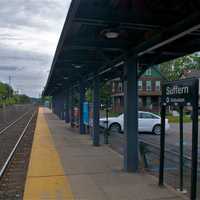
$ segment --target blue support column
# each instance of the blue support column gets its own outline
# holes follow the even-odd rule
[[[61,120],[65,120],[65,93],[63,90],[62,93],[60,95],[60,103],[61,105],[60,104],[61,110]]]
[[[125,139],[124,160],[124,167],[127,172],[137,172],[138,170],[139,161],[138,150],[139,145],[138,142],[138,90],[137,81],[138,83],[137,76],[137,62],[136,60],[134,61],[130,61],[125,64],[125,68],[124,70],[125,74],[124,81],[124,135]]]
[[[60,94],[57,94],[57,114],[59,118],[60,120],[61,118],[61,99]]]
[[[63,115],[64,117],[63,112],[64,114],[64,96],[62,92],[58,94],[57,93],[55,97],[56,101],[55,99],[56,114],[59,118],[59,119],[63,120],[64,119]]]
[[[57,102],[58,100],[58,116],[60,120],[61,118],[61,99],[59,94],[57,98],[58,98]]]
[[[58,117],[58,98],[56,94],[55,97],[55,113]]]
[[[52,112],[55,113],[55,96],[52,96]]]
[[[71,114],[72,102],[71,103],[72,97],[71,98],[72,95],[72,90],[73,89],[69,88],[69,123],[71,123],[72,118]]]
[[[93,96],[93,145],[95,146],[99,146],[100,144],[100,139],[99,132],[100,134],[99,122],[99,118],[100,102],[100,92],[99,88],[100,86],[99,81],[99,77],[95,77],[94,81]]]
[[[69,94],[70,96],[69,88],[67,88],[65,94],[65,100],[64,104],[65,106],[65,122],[68,123],[70,122],[70,109],[69,108],[70,104],[69,100],[70,98]]]
[[[80,81],[80,120],[79,122],[80,134],[85,134],[85,127],[83,117],[83,106],[85,99],[85,89],[84,82],[82,81]]]
[[[74,91],[73,86],[70,91],[70,118],[71,126],[74,127],[74,114],[73,110],[74,102]]]

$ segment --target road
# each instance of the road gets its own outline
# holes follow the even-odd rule
[[[177,124],[173,123],[175,124],[170,124],[170,129],[166,134],[166,145],[169,150],[177,147],[178,149],[179,145],[179,124]],[[190,153],[192,146],[192,123],[185,123],[184,126],[184,145],[185,149],[187,149]],[[139,135],[139,138],[144,140],[147,141],[152,142],[157,145],[161,144],[160,143],[160,136],[153,135],[151,134],[143,133]],[[199,153],[200,151],[200,135],[198,138],[199,148]],[[199,133],[200,131],[200,123],[199,125]]]
[[[177,124],[173,123],[175,124],[170,124],[170,129],[166,134],[166,148],[171,151],[175,151],[178,152],[179,150],[179,124]],[[184,126],[184,148],[186,153],[187,151],[187,156],[191,156],[192,140],[192,124],[190,123],[185,123]],[[119,153],[123,154],[123,134],[119,133],[111,133],[111,135],[109,139],[109,141],[114,149],[118,151]],[[160,136],[149,133],[140,133],[139,135],[139,139],[146,142],[147,143],[155,145],[159,147],[160,143]],[[199,135],[199,141],[198,139],[199,145],[199,157],[200,155],[200,132]],[[200,131],[200,123],[199,125],[199,133]]]

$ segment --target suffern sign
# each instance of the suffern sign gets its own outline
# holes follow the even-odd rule
[[[194,103],[195,99],[195,97],[198,98],[198,88],[199,86],[198,79],[184,79],[182,80],[165,83],[162,88],[162,104],[169,105],[191,105]]]
[[[177,86],[173,86],[172,88],[168,86],[166,88],[166,95],[176,95],[179,94],[177,95],[183,94],[188,95],[189,93],[189,87],[188,86],[182,87],[180,87],[176,85]]]

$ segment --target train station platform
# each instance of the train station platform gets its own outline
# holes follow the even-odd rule
[[[104,145],[97,147],[92,146],[92,142],[89,135],[80,135],[64,122],[60,120],[46,108],[40,108],[37,121],[31,155],[24,194],[24,200],[54,199],[65,200],[149,200],[172,200],[187,199],[169,187],[158,187],[158,179],[144,172],[141,172],[137,174],[131,173],[127,173],[123,171],[123,157],[108,147]]]

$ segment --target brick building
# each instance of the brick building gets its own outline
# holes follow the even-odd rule
[[[139,105],[139,109],[142,110],[157,112],[159,111],[160,98],[161,94],[161,84],[162,78],[160,74],[157,70],[151,68],[146,71],[141,77],[138,82],[139,96],[139,101],[138,99]],[[111,81],[111,87],[112,107],[113,111],[118,112],[123,112],[124,99],[123,82],[119,79],[121,78],[116,78]]]

